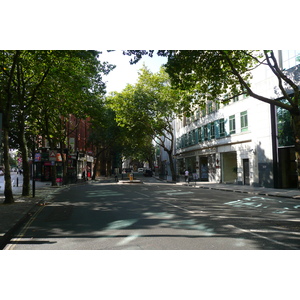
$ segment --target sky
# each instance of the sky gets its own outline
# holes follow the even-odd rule
[[[112,64],[116,65],[116,68],[110,72],[107,76],[103,76],[103,79],[106,83],[106,88],[107,94],[114,91],[121,92],[125,88],[127,84],[136,84],[138,77],[138,71],[142,68],[144,63],[153,73],[158,72],[161,66],[168,61],[166,57],[160,57],[154,54],[153,57],[144,56],[137,64],[131,65],[129,62],[132,57],[123,55],[121,50],[117,50],[113,52],[107,52],[106,50],[102,50],[102,54],[99,56],[100,61],[107,61]]]

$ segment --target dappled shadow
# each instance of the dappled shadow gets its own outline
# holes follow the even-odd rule
[[[291,200],[287,200],[283,203],[270,199],[269,206],[258,204],[259,199],[250,200],[257,205],[246,205],[247,201],[238,200],[239,195],[235,193],[231,194],[219,191],[205,191],[184,186],[177,186],[160,182],[144,185],[124,186],[108,182],[73,187],[56,195],[55,200],[51,205],[45,206],[23,238],[33,237],[32,241],[26,241],[26,243],[39,243],[39,239],[50,241],[69,238],[78,239],[97,239],[97,244],[104,240],[107,244],[89,247],[100,249],[110,249],[116,246],[136,244],[142,249],[146,239],[158,238],[165,240],[163,249],[173,249],[174,242],[181,249],[249,249],[280,249],[300,249],[300,225],[294,219],[299,218],[299,208],[295,208]],[[151,240],[153,244],[144,248],[155,249],[155,241]],[[288,201],[291,201],[289,209],[284,209]],[[115,242],[107,242],[107,240],[119,240]],[[188,244],[187,240],[193,240],[192,244]],[[277,210],[283,213],[273,213]],[[204,243],[209,239],[209,245]],[[240,199],[246,198],[244,194]]]

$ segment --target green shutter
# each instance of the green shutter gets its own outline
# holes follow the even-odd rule
[[[215,123],[215,138],[220,138],[220,120],[216,120]]]

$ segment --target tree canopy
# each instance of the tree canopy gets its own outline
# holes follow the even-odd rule
[[[180,100],[182,105],[187,113],[193,104],[206,105],[207,100],[218,102],[225,102],[239,95],[243,94],[254,98],[261,101],[288,110],[291,116],[293,128],[295,145],[298,174],[298,185],[300,189],[300,93],[299,89],[300,83],[300,64],[288,70],[283,70],[273,50],[162,50],[158,50],[156,54],[169,57],[166,66],[166,71],[170,77],[172,87],[184,91]],[[270,70],[277,82],[274,86],[275,95],[265,95],[255,92],[251,84],[251,80],[254,69],[265,67]],[[123,53],[134,57],[129,61],[134,64],[144,55],[153,56],[154,50],[128,50]]]
[[[142,139],[145,135],[150,137],[159,143],[170,156],[171,160],[174,142],[174,136],[172,122],[174,118],[174,114],[178,109],[178,103],[180,99],[180,93],[176,90],[171,88],[168,76],[163,68],[157,73],[153,73],[144,66],[140,71],[138,81],[135,85],[129,85],[120,93],[115,93],[107,99],[111,107],[116,113],[116,119],[119,125],[127,128],[138,138]],[[172,174],[175,176],[174,168]]]
[[[9,145],[14,137],[14,146],[19,148],[22,152],[24,173],[23,195],[29,194],[28,143],[28,136],[41,135],[45,137],[53,144],[63,139],[61,124],[63,119],[71,114],[79,118],[85,118],[93,107],[93,103],[99,100],[99,95],[105,94],[105,85],[102,79],[102,74],[106,74],[112,70],[114,66],[99,60],[100,51],[85,51],[81,50],[61,51],[16,50],[16,51],[0,51],[1,79],[0,112],[3,113],[4,151],[4,161],[8,161],[7,153]],[[7,164],[6,184],[6,203],[13,202],[10,179],[9,168]]]

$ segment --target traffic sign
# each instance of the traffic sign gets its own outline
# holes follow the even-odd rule
[[[56,161],[56,155],[57,151],[55,150],[50,150],[49,153],[49,160],[52,161]]]

